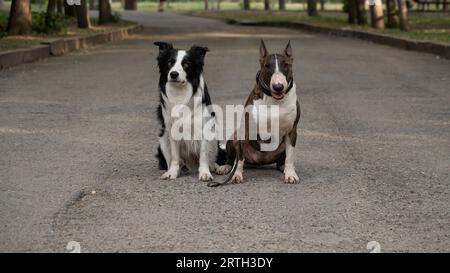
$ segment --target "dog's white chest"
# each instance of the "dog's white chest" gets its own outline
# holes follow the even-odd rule
[[[201,139],[202,129],[203,129],[202,124],[203,113],[202,102],[203,88],[204,84],[202,80],[199,88],[193,96],[193,89],[191,84],[189,83],[181,87],[176,86],[166,85],[166,95],[163,96],[164,102],[163,115],[167,130],[169,130],[171,135],[176,138],[173,134],[180,134],[180,137],[185,141],[193,141]]]
[[[254,101],[251,115],[253,120],[258,126],[258,133],[263,139],[267,139],[278,129],[280,139],[290,132],[294,126],[297,115],[297,101],[295,84],[290,91],[282,101],[278,101],[270,97],[266,96],[262,99]]]

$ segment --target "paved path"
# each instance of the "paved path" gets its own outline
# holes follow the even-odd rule
[[[52,58],[0,72],[0,251],[64,251],[68,241],[79,241],[83,251],[347,251],[366,252],[366,242],[377,240],[384,251],[449,251],[450,245],[450,62],[431,55],[404,51],[357,40],[312,34],[283,29],[229,26],[220,22],[170,14],[125,13],[124,17],[139,21],[146,26],[145,31],[127,40],[56,58]],[[283,185],[280,173],[271,168],[247,170],[245,184],[210,189],[193,175],[183,177],[173,182],[161,181],[155,157],[158,127],[155,116],[158,95],[155,40],[171,40],[179,47],[187,47],[194,43],[210,46],[205,74],[215,103],[243,103],[253,84],[258,65],[258,45],[261,38],[265,39],[270,50],[281,50],[288,39],[292,40],[295,57],[295,74],[303,112],[295,162],[303,183],[296,185]]]

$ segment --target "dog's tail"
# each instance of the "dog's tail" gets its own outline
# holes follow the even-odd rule
[[[233,166],[231,170],[224,181],[211,181],[206,185],[209,187],[216,187],[225,185],[229,183],[234,175],[236,171],[238,164],[238,162],[237,157],[234,162]]]

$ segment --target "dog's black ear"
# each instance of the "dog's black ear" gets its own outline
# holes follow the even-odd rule
[[[284,51],[284,53],[287,57],[292,58],[293,56],[292,49],[290,41],[289,41]]]
[[[158,46],[160,51],[164,51],[166,50],[173,49],[173,45],[170,43],[162,41],[157,41],[159,42],[154,42],[154,45]]]
[[[260,54],[260,63],[262,64],[265,58],[266,56],[267,58],[268,52],[266,48],[265,44],[263,40],[261,40],[259,52]]]
[[[192,52],[199,55],[200,56],[204,57],[206,54],[206,53],[210,51],[208,47],[198,46],[195,45],[191,47],[190,52]]]

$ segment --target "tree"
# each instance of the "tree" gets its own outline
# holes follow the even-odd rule
[[[250,0],[243,0],[243,6],[244,10],[249,10],[250,8]]]
[[[74,5],[68,5],[67,1],[64,1],[64,13],[66,17],[74,17],[76,16],[76,12],[75,7]]]
[[[4,6],[4,0],[0,0],[0,8],[1,10]]]
[[[316,16],[318,15],[317,10],[317,1],[315,0],[307,0],[307,10],[308,16]]]
[[[99,0],[99,24],[104,24],[108,23],[112,21],[112,15],[110,1],[108,0]]]
[[[386,26],[389,28],[393,28],[397,27],[396,9],[396,5],[395,0],[386,0],[387,24]]]
[[[31,33],[32,29],[32,21],[30,9],[30,0],[12,0],[8,23],[7,31],[9,35],[25,35]]]
[[[325,0],[320,0],[320,9],[321,11],[325,11]]]
[[[204,0],[204,10],[208,10],[209,8],[209,1],[208,0]]]
[[[356,15],[357,13],[356,8],[357,4],[356,1],[358,0],[347,0],[348,18],[348,23],[352,24],[356,24]]]
[[[137,0],[125,0],[125,5],[124,9],[127,10],[137,10]]]
[[[385,25],[384,26],[383,7],[381,0],[374,0],[374,2],[371,6],[370,4],[371,24],[371,25],[373,28],[380,29],[384,29]]]
[[[399,11],[399,19],[400,29],[403,31],[408,31],[409,29],[408,21],[407,16],[408,12],[407,5],[405,0],[397,0],[398,7]]]
[[[55,0],[49,0],[48,3],[47,9],[47,13],[55,13],[57,6],[57,2],[59,1]]]
[[[65,0],[57,0],[57,12],[58,14],[62,14],[64,11],[64,3],[63,1]]]
[[[95,0],[89,0],[89,10],[95,10],[97,9],[95,1],[96,2]],[[100,3],[99,4],[100,6]]]
[[[356,0],[356,12],[357,22],[359,25],[363,25],[367,24],[367,20],[365,6],[365,0]]]
[[[286,1],[284,0],[279,0],[279,10],[286,10]]]
[[[62,14],[63,12],[63,1],[65,0],[49,0],[48,3],[47,9],[47,13],[53,13],[57,12],[58,14]]]
[[[270,0],[264,0],[264,10],[269,11],[270,9]]]
[[[87,0],[81,0],[81,4],[76,6],[76,11],[78,27],[81,28],[90,28],[91,24],[90,25],[90,20],[88,12]]]

